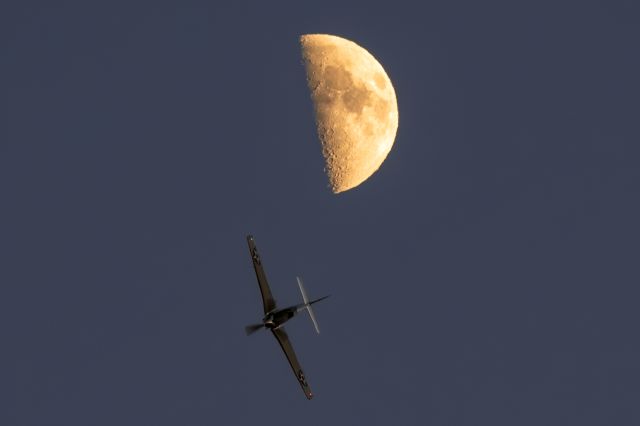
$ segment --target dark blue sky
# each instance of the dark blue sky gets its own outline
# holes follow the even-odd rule
[[[313,425],[640,425],[640,309],[640,168],[640,83],[640,10],[633,1],[475,2],[258,2],[222,7],[213,2],[2,2],[0,12],[0,425],[240,425],[294,423]],[[359,188],[335,197],[328,189],[298,45],[299,34],[320,32],[343,36],[364,46],[383,64],[396,88],[400,120],[396,144],[380,170]],[[306,401],[275,340],[267,332],[246,338],[242,327],[260,318],[260,296],[244,239],[254,233],[275,295],[280,304],[300,302],[295,276],[301,274],[311,296],[334,295],[315,310],[323,333],[317,337],[309,320],[298,317],[286,327],[317,398]]]

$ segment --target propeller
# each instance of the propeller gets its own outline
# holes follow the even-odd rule
[[[264,327],[264,324],[260,323],[262,324],[256,324],[250,325],[245,327],[245,331],[247,336],[252,334]]]

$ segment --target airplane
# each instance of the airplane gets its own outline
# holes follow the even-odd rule
[[[291,367],[307,399],[312,399],[313,395],[292,346],[288,336],[283,327],[284,323],[295,316],[298,313],[305,310],[308,312],[316,330],[319,334],[319,328],[315,317],[311,308],[312,305],[325,299],[330,296],[325,296],[315,300],[309,301],[301,279],[297,276],[298,285],[302,294],[303,299],[303,303],[285,308],[277,309],[276,302],[271,293],[259,254],[253,237],[248,235],[247,240],[252,260],[262,297],[263,304],[264,316],[261,323],[247,326],[245,329],[246,334],[249,335],[261,329],[265,328],[270,330],[279,343],[286,356]]]

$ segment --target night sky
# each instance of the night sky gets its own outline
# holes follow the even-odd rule
[[[8,425],[456,425],[514,426],[640,425],[640,82],[640,6],[634,1],[482,2],[467,0],[430,2],[266,2],[164,1],[90,2],[1,1],[0,10],[0,425]],[[306,33],[329,33],[355,41],[379,59],[395,86],[400,111],[396,143],[378,172],[356,189],[334,196],[328,186],[297,38]],[[282,306],[302,301],[294,277],[300,274],[311,297],[333,295],[315,309],[322,334],[302,314],[285,326],[316,397],[307,402],[275,339],[265,331],[246,338],[243,327],[262,318],[260,294],[244,237],[254,234],[275,297]]]

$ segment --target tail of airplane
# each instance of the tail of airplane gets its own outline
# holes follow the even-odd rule
[[[317,321],[313,312],[311,305],[325,299],[330,296],[325,296],[321,298],[311,301],[309,300],[300,277],[296,277],[303,299],[304,305],[299,308],[299,310],[305,309],[307,310],[316,330],[318,334],[320,333]]]

